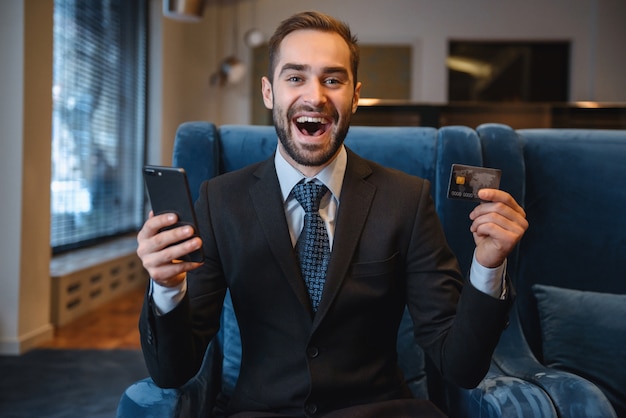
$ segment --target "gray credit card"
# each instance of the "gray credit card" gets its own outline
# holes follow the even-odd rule
[[[473,166],[457,164],[452,164],[450,179],[448,190],[448,198],[476,201],[480,201],[478,194],[479,189],[488,188],[498,189],[500,184],[501,170],[497,169]]]

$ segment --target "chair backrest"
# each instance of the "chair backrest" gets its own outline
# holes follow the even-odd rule
[[[450,246],[456,254],[464,271],[468,271],[474,244],[469,228],[470,223],[468,215],[474,203],[447,200],[447,187],[452,163],[483,165],[479,139],[475,131],[464,127],[451,127],[438,130],[426,127],[367,127],[355,126],[350,129],[345,141],[346,146],[363,157],[377,162],[385,166],[427,179],[432,183],[432,194],[438,212],[442,220]],[[189,122],[181,125],[177,132],[172,165],[186,169],[194,201],[197,197],[200,184],[205,180],[226,172],[232,171],[267,158],[276,150],[277,142],[276,132],[272,126],[257,126],[227,125],[219,127],[207,122]],[[406,311],[398,335],[398,346],[399,362],[410,388],[416,397],[425,399],[428,395],[425,378],[425,362],[423,352],[414,342],[412,320]],[[222,385],[226,394],[233,390],[238,374],[238,359],[241,354],[241,342],[231,302],[227,294],[222,315],[222,326],[218,335],[218,339],[223,356],[222,371]]]
[[[379,163],[429,180],[432,185],[432,194],[450,246],[455,253],[464,272],[468,272],[473,250],[473,237],[467,233],[470,223],[467,216],[475,203],[446,199],[451,164],[456,163],[483,166],[481,143],[475,130],[465,127],[445,127],[438,130],[426,127],[369,127],[355,126],[350,128],[345,144],[358,154]],[[274,128],[270,126],[225,125],[218,128],[210,122],[188,122],[180,125],[177,131],[173,155],[173,165],[186,169],[193,198],[197,198],[200,185],[203,181],[223,173],[235,170],[268,157],[275,151],[277,140]]]

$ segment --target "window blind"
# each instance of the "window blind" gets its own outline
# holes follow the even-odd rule
[[[140,170],[144,160],[146,89],[146,49],[147,17],[145,0],[55,0],[54,9],[52,178],[51,185],[51,246],[55,252],[87,245],[106,238],[137,230],[143,221],[143,184]]]

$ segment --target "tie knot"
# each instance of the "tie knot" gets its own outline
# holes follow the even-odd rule
[[[326,186],[313,182],[309,182],[305,183],[299,183],[294,186],[293,192],[296,199],[304,209],[306,213],[314,213],[318,211],[320,202],[322,198],[328,189]]]

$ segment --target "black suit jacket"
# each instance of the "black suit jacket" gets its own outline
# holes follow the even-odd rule
[[[317,313],[313,315],[288,232],[277,176],[272,159],[218,177],[204,183],[196,206],[206,259],[202,267],[188,274],[188,291],[183,302],[167,315],[155,317],[148,298],[140,321],[143,350],[151,376],[159,386],[173,387],[181,385],[198,371],[206,346],[219,329],[219,318],[226,287],[230,289],[241,332],[243,351],[239,380],[230,404],[232,411],[275,411],[299,414],[312,407],[321,413],[353,405],[410,397],[396,361],[396,335],[404,307],[407,303],[415,325],[416,339],[445,377],[462,386],[474,387],[486,373],[494,347],[505,324],[510,302],[494,299],[466,284],[464,288],[456,259],[448,247],[430,195],[429,182],[367,161],[348,150],[348,161],[338,209],[334,242],[322,299]]]

